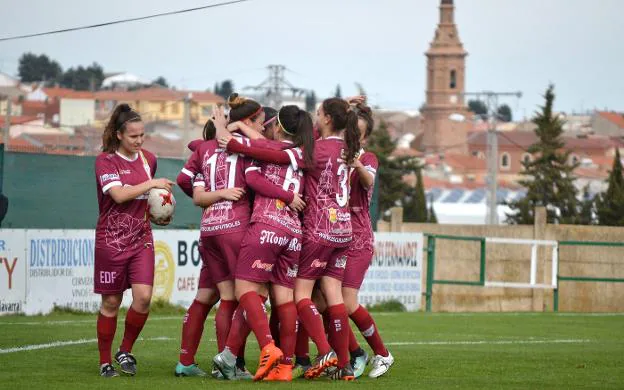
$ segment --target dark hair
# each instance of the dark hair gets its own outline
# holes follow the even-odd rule
[[[324,113],[331,117],[334,132],[345,130],[344,138],[347,149],[345,153],[346,161],[349,165],[355,159],[360,150],[360,132],[357,125],[358,117],[355,111],[351,109],[350,105],[346,101],[339,98],[331,98],[323,101],[322,106]]]
[[[359,102],[355,107],[355,111],[359,119],[363,119],[366,123],[365,138],[368,138],[372,132],[374,128],[374,121],[372,112],[371,108]]]
[[[130,105],[123,103],[125,104],[119,104],[114,110],[104,130],[102,138],[102,148],[104,152],[111,153],[115,152],[119,147],[120,142],[117,136],[117,132],[123,133],[126,129],[127,122],[138,122],[142,120],[140,115],[135,111],[131,109]]]
[[[204,126],[203,131],[203,139],[207,141],[210,140],[214,140],[216,137],[216,128],[212,119],[208,119]]]
[[[228,106],[230,107],[229,118],[230,122],[234,122],[243,120],[248,119],[255,120],[259,116],[262,111],[261,105],[254,100],[239,96],[238,93],[234,93],[229,96],[228,101]]]
[[[271,107],[265,106],[264,105],[263,110],[265,114],[265,123],[266,123],[277,116],[278,112],[277,110]]]
[[[284,130],[285,134],[292,139],[294,146],[301,147],[303,151],[306,167],[312,167],[314,162],[314,146],[313,123],[311,116],[305,111],[294,105],[288,105],[282,107],[277,115],[277,120]]]

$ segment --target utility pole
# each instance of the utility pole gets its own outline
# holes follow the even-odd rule
[[[498,115],[498,101],[499,97],[509,96],[518,98],[522,98],[522,92],[500,92],[484,91],[475,93],[463,93],[467,96],[476,96],[478,101],[484,96],[488,112],[487,150],[486,159],[488,172],[486,182],[488,190],[486,200],[487,205],[486,224],[497,225],[498,223],[497,201],[498,179],[497,180],[499,166],[498,151],[497,119]]]
[[[269,65],[267,68],[270,74],[263,82],[256,86],[248,86],[244,88],[246,90],[251,89],[260,93],[260,99],[264,105],[267,105],[276,109],[280,108],[283,102],[283,92],[291,92],[293,96],[302,96],[308,91],[302,88],[296,87],[286,80],[284,73],[287,69],[285,65]]]
[[[190,141],[191,136],[190,119],[191,102],[192,98],[192,93],[189,92],[184,98],[183,103],[184,101],[183,122],[183,147],[182,156],[186,158],[190,155],[190,151],[187,146]]]
[[[2,143],[0,146],[0,194],[4,193],[3,192],[4,170],[4,162],[5,152],[7,151],[10,134],[11,116],[11,109],[12,111],[11,102],[11,96],[7,94],[6,99],[7,103],[6,110],[5,125],[3,129],[2,139]]]

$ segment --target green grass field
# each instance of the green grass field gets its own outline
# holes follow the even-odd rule
[[[95,341],[95,316],[59,313],[48,316],[30,317],[18,316],[0,317],[0,388],[114,388],[136,389],[178,388],[183,389],[221,387],[242,388],[263,387],[301,388],[334,387],[425,389],[440,388],[515,388],[519,389],[624,388],[624,315],[542,314],[448,314],[376,313],[377,323],[396,361],[387,376],[374,380],[364,377],[354,383],[339,383],[322,380],[313,381],[297,380],[290,384],[222,382],[213,379],[177,378],[173,376],[179,345],[181,315],[155,314],[151,316],[133,352],[138,357],[139,371],[138,376],[104,379],[98,376],[97,345]],[[210,316],[198,356],[199,365],[207,369],[215,350],[213,320]],[[247,359],[250,370],[255,371],[258,349],[252,337],[248,343]],[[123,329],[123,318],[119,319],[115,349],[118,345]],[[72,341],[76,343],[60,345],[51,343]]]

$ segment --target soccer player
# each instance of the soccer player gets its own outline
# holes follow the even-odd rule
[[[384,345],[375,323],[368,311],[358,303],[358,294],[366,273],[371,263],[374,253],[374,236],[369,211],[374,182],[378,165],[378,160],[374,154],[362,148],[357,159],[352,161],[350,180],[351,184],[350,201],[351,219],[353,231],[353,241],[347,253],[347,264],[342,286],[342,292],[349,315],[371,347],[375,354],[372,363],[372,368],[369,374],[370,378],[376,378],[386,373],[395,360]],[[351,360],[356,378],[362,375],[368,361],[368,355],[359,345],[352,331],[349,331],[349,348],[351,355]],[[361,134],[360,144],[365,148],[368,138],[374,129],[374,122],[370,108],[362,104],[357,104],[355,110],[358,116],[358,124]]]
[[[332,379],[353,380],[354,376],[349,360],[348,341],[348,316],[342,297],[342,280],[346,264],[346,252],[352,238],[351,218],[348,205],[349,189],[349,167],[360,149],[357,116],[346,101],[336,98],[324,100],[317,113],[317,124],[321,137],[315,144],[315,164],[306,171],[305,190],[306,208],[304,212],[302,249],[295,289],[295,296],[300,322],[315,343],[319,354],[314,364],[306,373],[307,378],[317,377],[332,365],[338,367],[332,375]],[[272,151],[240,144],[226,139],[219,139],[226,142],[229,150],[247,154],[253,158],[280,163],[288,163],[291,157],[284,151]],[[325,334],[322,320],[311,298],[314,285],[319,280],[331,316],[330,338],[335,341],[336,353],[332,350]],[[298,162],[302,167],[304,162]]]
[[[292,200],[287,202],[256,194],[250,228],[243,241],[237,265],[236,280],[236,295],[244,312],[248,324],[255,334],[261,349],[260,363],[254,379],[279,380],[288,381],[292,379],[292,357],[294,353],[297,312],[293,299],[293,291],[301,246],[301,224],[298,214],[304,204],[300,197],[303,190],[303,174],[296,159],[303,159],[309,167],[312,163],[314,145],[312,120],[308,114],[296,106],[284,106],[276,117],[277,125],[272,135],[276,141],[265,140],[259,141],[255,145],[268,149],[285,150],[292,155],[290,164],[262,163],[246,171],[247,184],[255,190],[256,176],[262,176],[275,185],[290,193]],[[283,351],[275,347],[261,297],[262,287],[270,282],[275,302],[274,311],[279,312],[280,324],[280,335]],[[240,339],[228,337],[225,350],[213,359],[222,372],[233,372],[235,357],[231,351],[237,351]]]
[[[124,103],[116,107],[103,133],[103,153],[97,156],[95,166],[99,212],[95,241],[94,292],[101,295],[102,301],[97,320],[97,332],[100,361],[100,375],[104,377],[114,377],[119,375],[112,365],[111,349],[117,325],[117,317],[124,291],[131,287],[133,300],[126,316],[124,336],[115,358],[123,373],[135,376],[137,369],[137,362],[131,351],[148,317],[154,276],[154,253],[152,232],[148,212],[147,193],[155,187],[171,191],[173,182],[165,178],[154,179],[157,164],[155,155],[142,148],[144,137],[144,126],[139,114]],[[162,221],[158,223],[166,225],[169,221]]]

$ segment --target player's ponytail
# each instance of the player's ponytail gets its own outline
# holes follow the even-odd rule
[[[205,124],[203,130],[203,139],[206,141],[210,140],[214,140],[216,137],[216,128],[212,119],[208,119],[208,120]]]
[[[124,103],[117,106],[114,110],[104,130],[102,138],[102,150],[107,153],[114,153],[119,147],[120,141],[117,135],[118,132],[123,133],[126,128],[126,124],[130,122],[137,122],[141,121],[141,116],[128,105]]]
[[[294,105],[288,105],[281,108],[277,115],[277,126],[281,128],[284,133],[288,137],[293,141],[294,146],[302,148],[306,167],[312,167],[314,163],[314,145],[313,122],[309,114],[305,111]]]
[[[360,149],[360,133],[357,125],[358,117],[356,113],[349,105],[346,101],[339,98],[331,98],[323,101],[322,105],[324,113],[331,118],[332,133],[337,133],[344,130],[344,140],[347,147],[345,154],[346,162],[350,164],[356,157]]]

